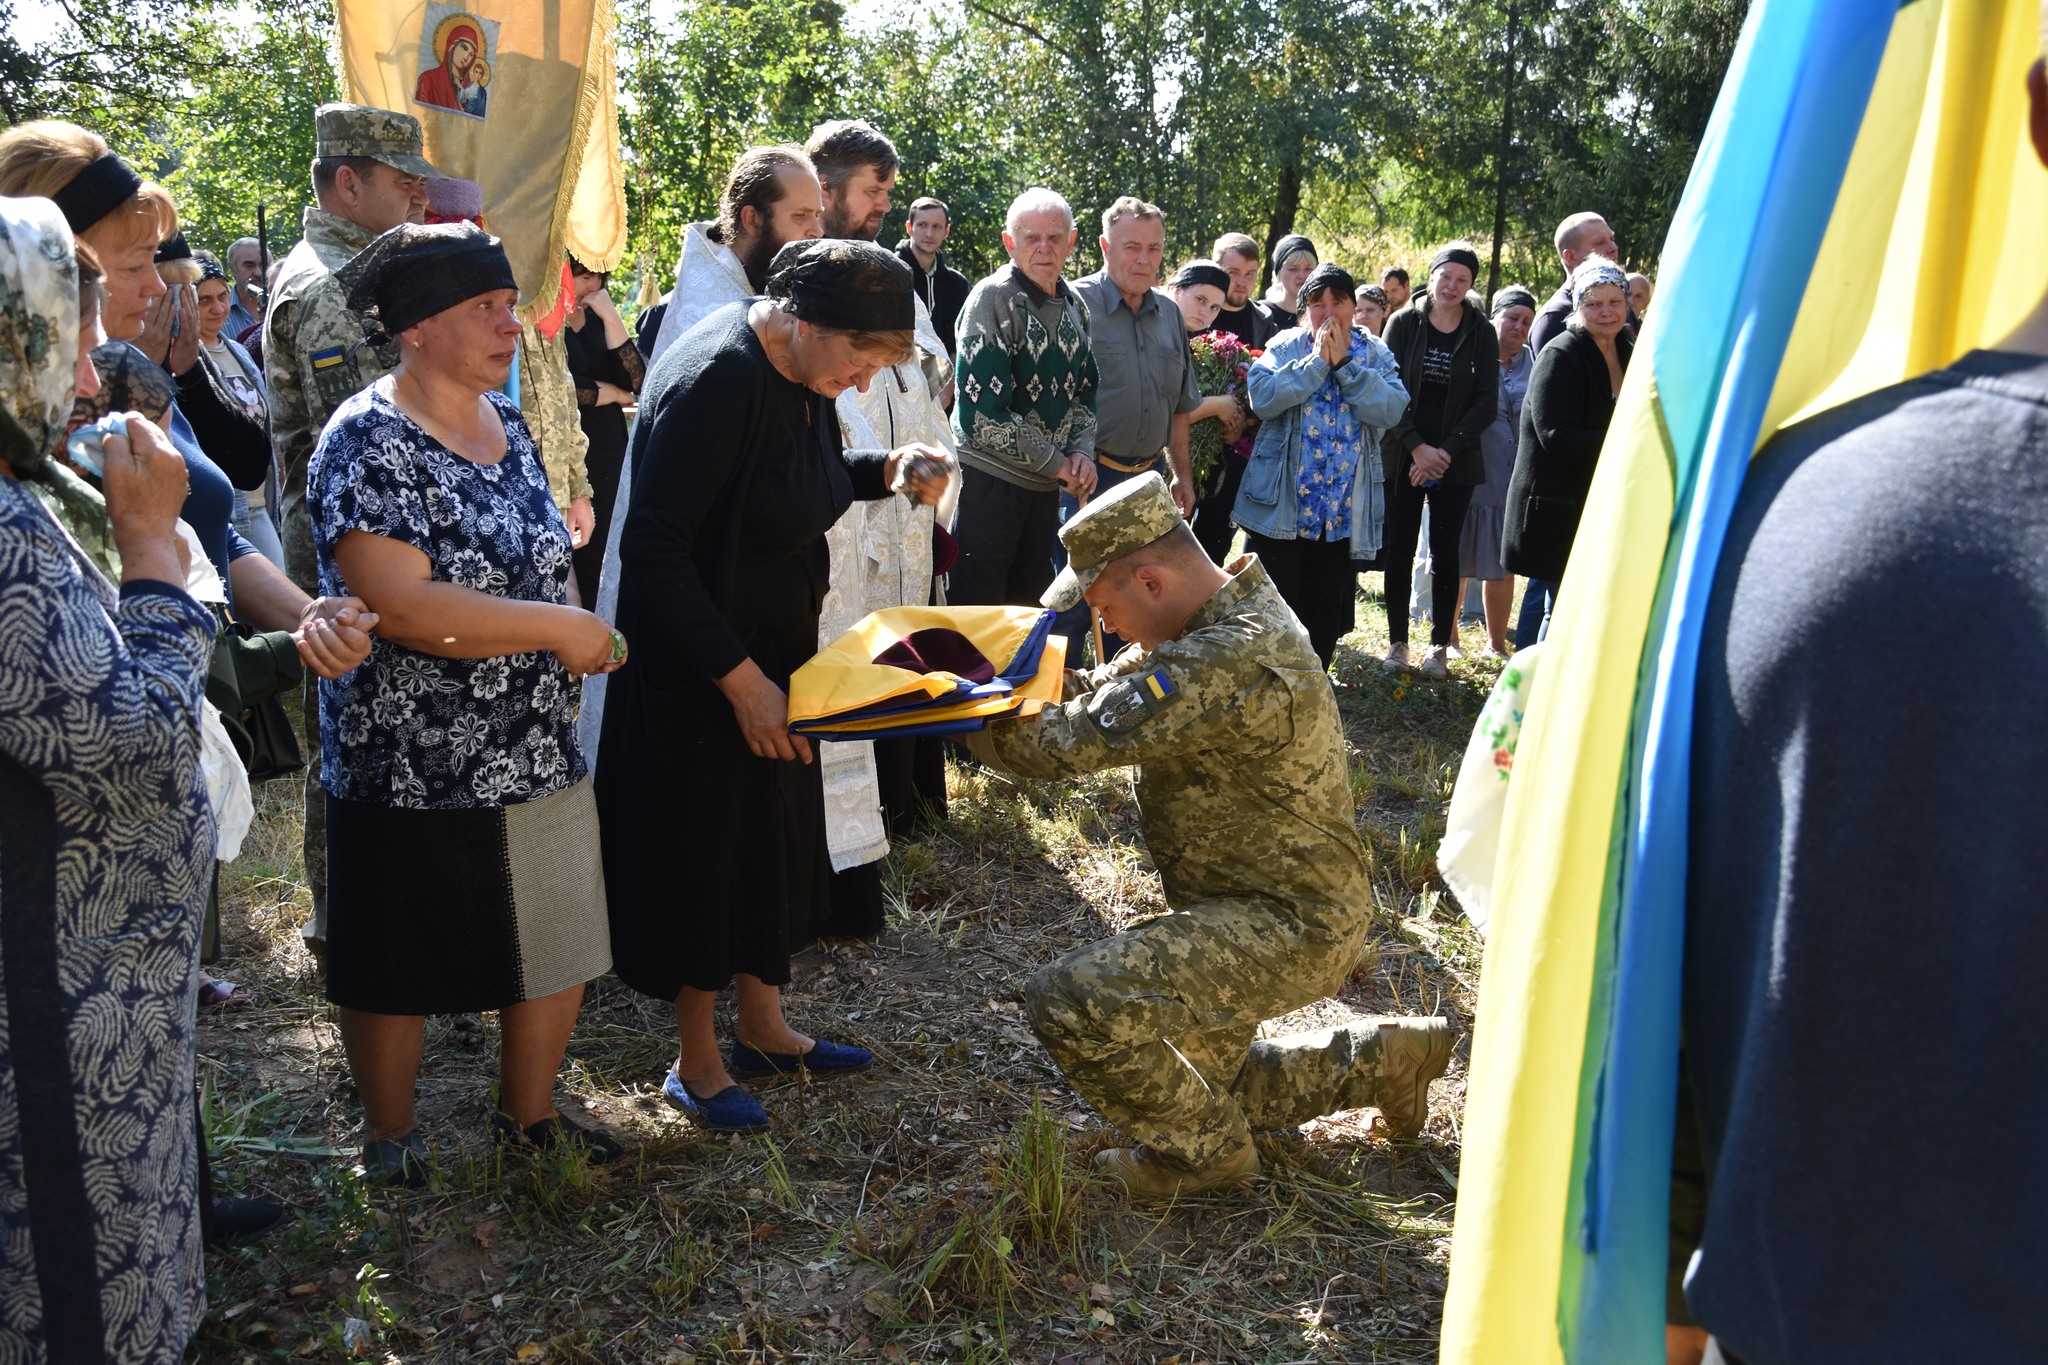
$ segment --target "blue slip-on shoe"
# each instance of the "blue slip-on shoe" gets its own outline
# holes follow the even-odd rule
[[[689,1115],[699,1127],[709,1131],[744,1134],[766,1132],[772,1127],[766,1112],[745,1089],[737,1085],[730,1086],[707,1099],[694,1095],[672,1069],[664,1076],[663,1097],[674,1107]]]
[[[734,1076],[749,1079],[794,1075],[801,1069],[820,1075],[846,1074],[867,1068],[874,1060],[872,1052],[855,1046],[839,1044],[819,1038],[808,1051],[801,1054],[778,1054],[766,1053],[736,1041],[728,1058],[728,1069]]]

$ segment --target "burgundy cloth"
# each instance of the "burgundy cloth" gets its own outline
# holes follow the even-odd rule
[[[943,575],[949,572],[959,559],[959,545],[954,536],[943,526],[935,525],[933,543],[933,566],[935,575]]]
[[[901,668],[920,674],[944,672],[981,684],[993,682],[996,676],[995,668],[963,633],[942,628],[930,628],[913,632],[875,657],[874,663]]]

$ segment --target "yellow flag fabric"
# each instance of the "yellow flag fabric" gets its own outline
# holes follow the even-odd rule
[[[1616,1178],[1613,1154],[1636,1136],[1646,1166],[1668,1160],[1669,1089],[1619,1084],[1626,1043],[1649,1013],[1616,1005],[1643,981],[1629,913],[1679,907],[1683,822],[1657,824],[1655,760],[1683,750],[1687,727],[1660,727],[1659,711],[1690,715],[1690,658],[1720,539],[1748,454],[1785,424],[1996,343],[2048,290],[2048,179],[2027,140],[2025,73],[2041,48],[2039,0],[1757,0],[1666,246],[1664,278],[1624,386],[1564,581],[1508,791],[1466,1103],[1457,1218],[1440,1360],[1465,1365],[1661,1361],[1663,1247],[1615,1231],[1662,1234],[1661,1191]],[[1676,1063],[1676,958],[1656,962],[1673,1052],[1638,1074]],[[1772,311],[1796,293],[1796,316],[1780,320]]]
[[[909,724],[928,726],[963,720],[1029,717],[1060,698],[1063,690],[1067,639],[1056,635],[1046,638],[1037,674],[1010,695],[919,709],[911,715],[896,714],[829,725],[830,733],[841,736],[855,736],[871,732],[897,729]],[[804,732],[814,736],[822,733],[814,727]]]
[[[353,102],[410,113],[422,123],[426,157],[444,173],[482,186],[485,227],[502,238],[520,289],[522,318],[531,321],[555,304],[565,250],[598,271],[614,268],[624,253],[627,221],[617,122],[612,0],[479,0],[458,6],[430,0],[337,0],[345,86]]]
[[[789,719],[792,724],[827,719],[907,696],[943,697],[966,680],[949,673],[913,673],[904,668],[873,663],[886,650],[920,630],[937,629],[962,634],[999,673],[1013,660],[1034,634],[1042,631],[1048,614],[1040,608],[1004,606],[907,606],[871,612],[793,673],[789,690]]]

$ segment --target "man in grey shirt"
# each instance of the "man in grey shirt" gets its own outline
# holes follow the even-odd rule
[[[1196,498],[1188,455],[1190,415],[1201,401],[1183,319],[1176,302],[1158,289],[1164,245],[1163,213],[1155,206],[1128,195],[1116,199],[1103,214],[1103,270],[1076,282],[1073,288],[1090,310],[1090,342],[1100,371],[1094,455],[1100,491],[1157,468],[1167,480],[1182,515],[1190,515]],[[1159,468],[1163,454],[1169,467]]]
[[[1076,282],[1073,290],[1089,308],[1090,340],[1099,370],[1094,457],[1098,492],[1155,470],[1169,483],[1173,500],[1184,517],[1192,514],[1197,495],[1189,462],[1190,414],[1201,402],[1182,314],[1173,299],[1158,289],[1164,248],[1163,214],[1157,206],[1125,194],[1104,210],[1101,246],[1105,269]],[[1070,657],[1079,658],[1076,647],[1091,625],[1085,605],[1063,613],[1056,628],[1070,637]],[[1099,662],[1107,662],[1124,643],[1113,633],[1104,633]],[[1080,511],[1081,501],[1064,491],[1060,498],[1062,524]]]

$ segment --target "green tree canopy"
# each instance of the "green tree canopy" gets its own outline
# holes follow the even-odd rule
[[[893,137],[903,155],[897,210],[883,230],[895,242],[910,198],[932,193],[953,208],[952,256],[971,274],[999,265],[1002,212],[1017,191],[1042,183],[1067,196],[1082,226],[1076,270],[1093,268],[1097,214],[1117,194],[1137,193],[1165,209],[1171,260],[1203,254],[1222,231],[1245,231],[1269,246],[1290,230],[1308,231],[1327,256],[1373,274],[1385,263],[1419,267],[1436,243],[1461,235],[1500,255],[1500,280],[1554,278],[1550,231],[1564,214],[1591,207],[1610,218],[1629,264],[1650,269],[1690,167],[1748,0],[1208,0],[964,0],[939,8],[865,0],[852,13],[837,0],[617,0],[622,121],[632,238],[627,267],[666,281],[687,222],[712,216],[728,168],[747,145],[801,140],[826,117],[868,116]],[[257,204],[267,205],[274,242],[289,245],[308,197],[313,106],[337,95],[332,8],[322,0],[75,0],[59,35],[36,45],[0,36],[0,105],[9,119],[60,116],[90,124],[174,189],[196,244],[218,248],[253,229]],[[0,30],[12,35],[17,0],[0,0]]]

